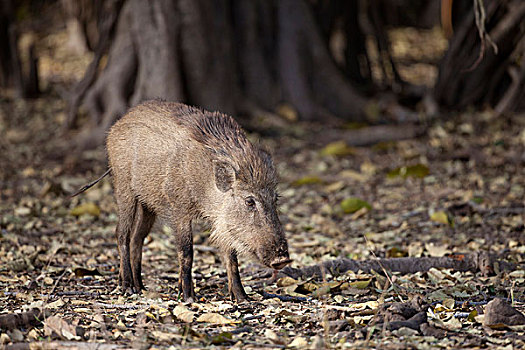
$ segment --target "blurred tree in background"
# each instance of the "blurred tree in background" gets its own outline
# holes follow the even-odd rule
[[[518,0],[431,1],[399,0],[344,1],[338,0],[107,0],[62,0],[56,3],[67,25],[70,46],[79,52],[93,52],[93,60],[82,80],[69,90],[67,96],[69,107],[65,128],[75,127],[80,106],[85,107],[92,121],[93,128],[82,142],[85,147],[101,144],[107,129],[130,106],[151,98],[182,101],[209,109],[242,115],[287,108],[289,117],[317,121],[391,122],[414,120],[417,114],[408,112],[424,99],[440,109],[492,106],[499,112],[523,110],[525,89],[525,2]],[[392,54],[389,30],[395,27],[431,28],[441,23],[450,40],[449,48],[439,65],[439,71],[433,92],[403,80]],[[38,17],[38,7],[47,2],[34,0],[18,1],[4,0],[0,8],[0,87],[13,87],[21,98],[38,94],[38,74],[34,50],[30,47],[27,54],[20,53],[17,44],[19,9],[30,8],[33,17]]]

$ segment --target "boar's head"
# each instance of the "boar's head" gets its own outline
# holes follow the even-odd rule
[[[234,156],[228,160],[220,160],[214,161],[214,177],[216,189],[216,194],[221,198],[215,201],[220,203],[219,208],[215,216],[213,240],[219,247],[232,247],[237,253],[252,255],[267,266],[279,270],[290,262],[287,243],[277,211],[276,173],[270,155],[264,151],[253,147],[248,152],[244,152],[242,161],[237,162]]]

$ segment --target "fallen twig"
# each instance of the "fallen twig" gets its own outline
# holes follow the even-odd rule
[[[277,298],[282,301],[300,302],[304,302],[308,301],[308,298],[304,297],[293,296],[283,295],[285,296],[264,292],[266,291],[258,291],[259,294],[265,299]]]
[[[96,302],[91,305],[103,308],[108,308],[127,309],[135,309],[148,308],[145,306],[141,305],[121,304],[113,304]]]
[[[73,291],[63,291],[61,292],[57,292],[54,294],[39,294],[40,297],[49,299],[57,297],[68,297],[81,296],[85,296],[93,298],[99,298],[101,294],[98,292]],[[3,295],[8,296],[16,296],[21,293],[19,292],[3,292]]]
[[[322,278],[323,274],[331,273],[334,277],[348,271],[371,273],[371,271],[382,271],[382,266],[388,271],[406,274],[418,272],[425,272],[432,268],[442,268],[451,269],[457,271],[469,271],[476,272],[480,271],[485,274],[490,273],[494,271],[493,265],[497,262],[499,270],[513,270],[513,264],[503,261],[498,261],[496,257],[485,252],[480,253],[458,254],[442,257],[423,257],[389,258],[373,260],[359,261],[345,258],[326,261],[322,263],[305,267],[299,269],[290,267],[286,267],[280,271],[279,277],[289,276],[295,279],[303,278]]]
[[[59,348],[66,349],[91,350],[106,350],[127,349],[130,347],[119,344],[97,343],[93,342],[63,341],[52,341],[50,342],[41,342],[21,343],[15,343],[8,346],[7,349],[61,349]]]

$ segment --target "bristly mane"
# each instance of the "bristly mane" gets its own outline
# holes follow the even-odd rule
[[[207,148],[214,156],[218,160],[224,160],[229,161],[236,170],[238,179],[245,184],[259,188],[265,188],[269,187],[274,188],[277,184],[277,179],[276,172],[271,157],[269,153],[254,145],[248,140],[244,132],[236,121],[230,116],[217,112],[211,112],[188,106],[176,103],[169,105],[172,114],[182,126],[186,127],[191,133],[194,139]]]

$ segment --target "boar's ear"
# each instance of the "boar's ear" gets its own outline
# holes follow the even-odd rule
[[[223,161],[215,161],[214,164],[215,183],[217,187],[220,191],[225,192],[232,188],[232,185],[236,177],[236,174],[234,169],[230,163]]]

